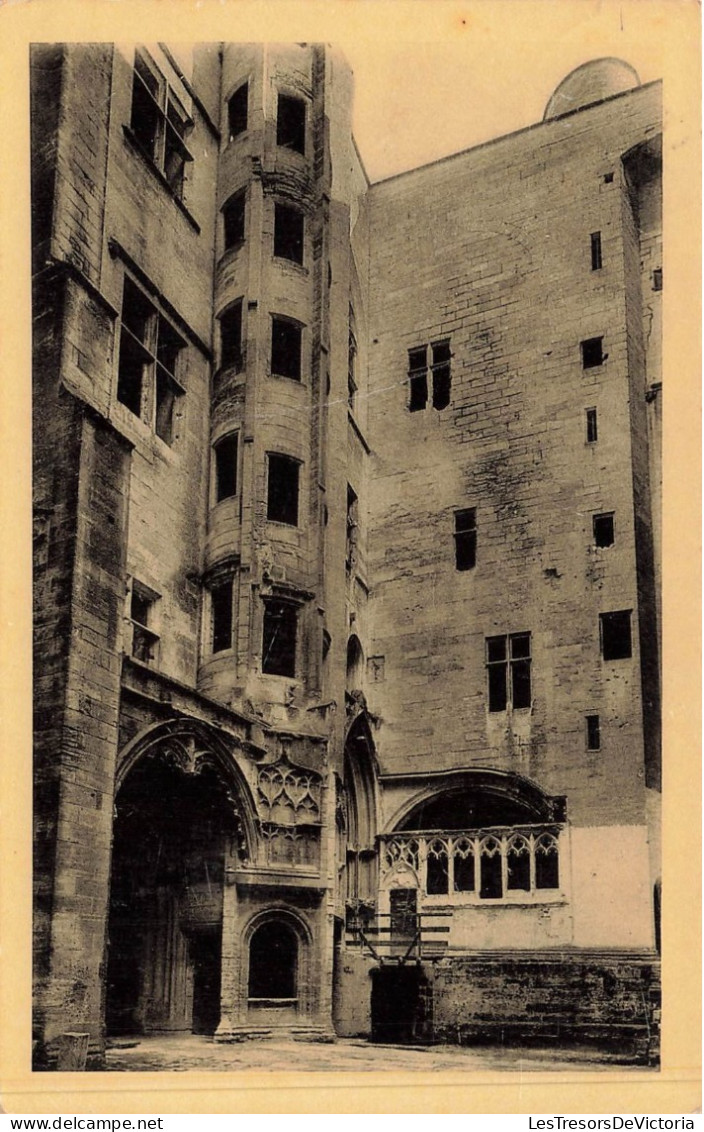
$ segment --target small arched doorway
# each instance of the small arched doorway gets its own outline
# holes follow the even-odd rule
[[[194,760],[192,740],[184,745],[170,740],[164,744],[154,743],[132,764],[118,790],[115,803],[106,980],[106,1027],[109,1035],[183,1030],[206,1034],[214,1033],[220,1019],[220,989],[223,889],[226,858],[233,852],[244,852],[244,838],[241,823],[220,767],[201,752]]]
[[[292,1005],[298,1002],[298,937],[289,925],[278,920],[262,923],[255,931],[250,939],[248,997],[251,1003],[263,1000],[280,1002],[285,1001]]]

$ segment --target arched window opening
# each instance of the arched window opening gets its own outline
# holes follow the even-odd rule
[[[524,836],[518,835],[509,842],[507,850],[507,889],[530,891],[531,884],[530,879],[530,844]]]
[[[348,693],[359,690],[361,686],[364,663],[364,656],[360,641],[356,635],[352,635],[348,640],[347,651],[346,684],[346,689]]]
[[[288,925],[279,921],[272,921],[262,924],[252,935],[249,953],[249,1000],[295,1000],[297,996],[298,972],[298,941],[295,931]]]
[[[447,845],[440,839],[435,839],[429,843],[427,850],[427,894],[433,895],[447,894],[449,881],[448,858]]]
[[[544,834],[537,840],[535,855],[536,889],[555,889],[559,887],[559,864],[557,838],[551,834]]]

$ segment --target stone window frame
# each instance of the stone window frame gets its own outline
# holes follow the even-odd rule
[[[477,531],[476,506],[454,510],[455,570],[459,572],[467,572],[476,568],[477,554]]]
[[[249,128],[249,79],[246,79],[238,83],[226,100],[227,104],[227,145],[246,134]],[[243,90],[245,94],[244,117],[237,125],[233,133],[233,106],[235,106],[235,99],[241,98]],[[237,110],[241,113],[242,107],[237,105]]]
[[[210,658],[233,654],[235,649],[234,640],[236,618],[235,613],[235,572],[232,568],[216,569],[210,573],[206,583],[207,605],[207,614],[204,620],[207,628],[206,649],[207,653]],[[224,595],[228,600],[227,613],[229,631],[223,636],[229,643],[219,644],[219,635],[223,629],[216,624],[217,611],[216,594]]]
[[[295,153],[303,157],[307,156],[309,148],[309,100],[299,92],[285,88],[279,88],[277,92],[276,115],[276,129],[275,136],[277,148],[284,149],[291,153]],[[302,138],[301,146],[279,141],[283,129],[280,124],[281,106],[282,101],[300,104],[303,109]]]
[[[211,446],[212,453],[211,496],[211,508],[229,499],[237,498],[240,490],[240,458],[241,454],[240,429],[236,428],[228,428],[213,439]],[[220,461],[219,449],[223,451],[228,443],[231,448],[234,444],[234,459],[231,463],[233,470],[233,490],[223,494],[221,490]]]
[[[245,307],[244,296],[239,296],[228,303],[216,316],[219,327],[219,370],[231,370],[235,373],[241,373],[244,369],[244,323]],[[239,344],[234,344],[230,340],[232,329],[231,323],[237,313]]]
[[[409,390],[407,406],[409,412],[423,411],[430,406],[440,413],[451,405],[452,360],[451,338],[446,336],[408,349],[408,382]],[[431,375],[432,395],[429,388],[428,375]]]
[[[176,328],[173,321],[164,311],[154,295],[149,294],[126,269],[123,275],[123,290],[118,329],[117,369],[114,399],[135,417],[145,423],[166,446],[173,447],[180,437],[176,424],[181,414],[176,406],[186,393],[183,377],[188,341]],[[135,377],[136,370],[141,370],[139,377]]]
[[[266,521],[294,530],[300,528],[301,506],[301,470],[304,462],[299,458],[290,454],[270,449],[266,454]],[[270,513],[272,476],[272,457],[274,462],[278,461],[281,469],[286,462],[290,469],[296,468],[296,482],[295,489],[296,505],[295,510],[296,514],[294,522],[281,518],[272,517]]]
[[[274,311],[270,316],[269,355],[269,375],[278,380],[285,379],[303,385],[304,360],[304,346],[306,325],[294,317]],[[282,373],[274,368],[274,340],[277,324],[284,324],[292,327],[298,331],[299,340],[297,376],[291,373]]]
[[[623,609],[599,613],[599,627],[600,649],[602,659],[607,662],[612,662],[620,660],[629,660],[633,658],[633,609]],[[625,627],[628,629],[626,641]]]
[[[128,591],[128,608],[127,619],[131,627],[130,656],[135,660],[156,668],[159,662],[161,594],[156,591],[135,577],[132,577]]]
[[[144,48],[137,48],[134,55],[129,135],[144,157],[156,170],[165,185],[177,201],[184,203],[187,180],[186,169],[194,159],[184,140],[193,129],[194,121],[162,71]]]
[[[229,252],[239,250],[246,241],[247,214],[248,196],[247,187],[244,186],[229,195],[221,207],[222,225],[223,255]],[[233,219],[236,215],[238,235],[233,236]],[[235,213],[235,209],[239,210],[241,205],[241,217]]]
[[[290,680],[297,680],[300,669],[300,650],[301,644],[300,621],[301,601],[295,597],[275,593],[263,595],[262,627],[261,670],[263,676],[279,678]],[[267,618],[272,615],[273,606],[279,606],[286,614],[289,620],[289,631],[292,627],[293,647],[289,654],[290,662],[285,671],[273,671],[265,666],[270,663],[271,646],[265,654],[265,648],[267,636]]]
[[[303,209],[288,199],[282,198],[273,201],[274,213],[272,248],[272,253],[274,258],[296,267],[305,269],[306,217]],[[281,243],[283,235],[276,218],[280,221],[286,211],[300,223],[300,256],[287,254],[282,249]],[[277,248],[277,228],[278,230],[278,251]]]
[[[532,656],[532,634],[528,631],[494,635],[485,638],[485,643],[487,678],[487,708],[490,713],[496,715],[508,711],[531,711],[533,699]],[[518,693],[521,678],[527,685],[529,694],[527,703],[516,703],[517,698],[524,699]],[[498,699],[502,701],[502,706],[491,706],[495,703],[503,676],[503,695],[498,695]],[[518,653],[522,641],[527,641],[527,651]],[[501,642],[503,645],[503,655],[499,655]]]

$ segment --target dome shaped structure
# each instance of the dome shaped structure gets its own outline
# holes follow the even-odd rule
[[[544,121],[586,106],[639,86],[640,82],[639,76],[633,67],[625,61],[612,57],[589,61],[581,65],[569,73],[556,88],[547,104],[543,118]]]

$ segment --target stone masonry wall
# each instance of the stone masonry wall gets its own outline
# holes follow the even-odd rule
[[[568,795],[570,820],[593,825],[643,823],[643,745],[637,623],[638,602],[630,440],[629,365],[624,289],[624,242],[620,154],[658,126],[659,87],[651,86],[371,187],[369,196],[371,265],[370,328],[370,443],[373,451],[370,528],[374,652],[384,655],[383,679],[369,687],[370,709],[381,717],[379,755],[383,772],[433,771],[476,764],[515,771],[539,782],[549,793]],[[532,710],[487,713],[485,637],[525,631],[532,633]],[[408,349],[445,338],[452,341],[452,404],[445,410],[408,411]],[[605,663],[599,652],[599,613],[632,609],[633,658]],[[459,573],[454,564],[453,511],[467,506],[477,507],[477,565]],[[615,546],[595,548],[591,520],[598,512],[615,512]],[[603,336],[604,364],[583,370],[579,342]],[[585,714],[601,715],[601,751],[586,751]],[[591,271],[590,237],[592,231],[602,232],[603,267]],[[599,440],[591,445],[585,435],[585,409],[598,409]]]

